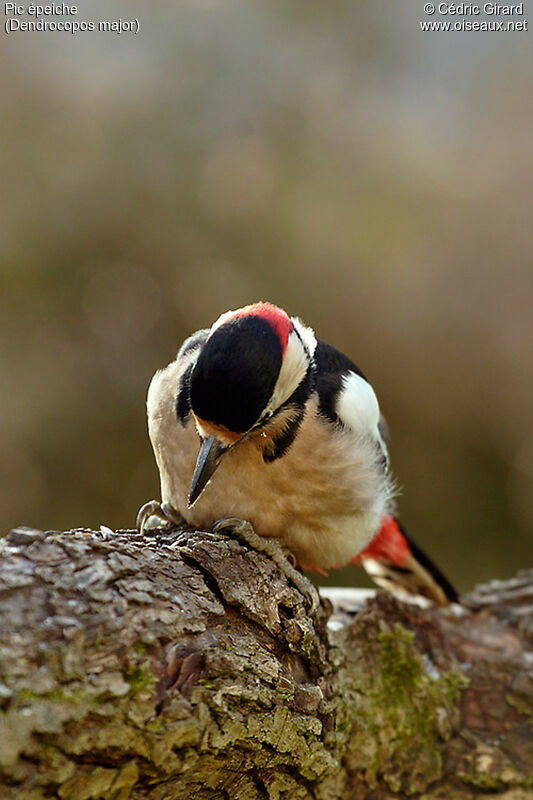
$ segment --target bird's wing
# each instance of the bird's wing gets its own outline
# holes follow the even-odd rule
[[[369,546],[352,561],[361,565],[378,585],[400,595],[422,595],[438,605],[446,605],[459,599],[456,590],[424,552],[406,532],[395,517],[387,513],[383,519],[381,528]],[[334,423],[373,437],[383,457],[383,469],[388,472],[388,429],[384,418],[380,413],[378,402],[373,389],[361,370],[347,356],[319,339],[314,355],[317,367],[317,388],[320,405],[320,412]]]
[[[190,356],[192,352],[205,343],[211,329],[200,329],[189,336],[183,343],[180,348],[176,357],[176,361],[180,361]]]
[[[383,458],[384,469],[388,471],[388,454],[386,440],[386,424],[380,412],[378,401],[372,386],[363,373],[349,358],[332,346],[322,340],[318,339],[314,356],[316,367],[316,383],[319,400],[319,412],[332,422],[353,430],[357,434],[369,435],[375,442]]]
[[[191,410],[190,399],[190,379],[193,367],[197,357],[199,348],[205,343],[209,334],[209,329],[201,329],[192,334],[189,338],[184,341],[176,357],[176,364],[182,367],[179,371],[179,377],[178,384],[176,388],[176,412],[178,420],[184,424],[188,418]]]

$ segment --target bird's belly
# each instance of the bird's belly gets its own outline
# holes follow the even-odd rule
[[[200,445],[193,422],[172,431],[173,442],[166,438],[165,452],[155,452],[161,474],[163,500],[173,504],[189,524],[209,529],[218,518],[237,517],[250,521],[258,534],[280,539],[294,554],[299,563],[311,566],[328,567],[344,563],[364,549],[378,530],[390,500],[390,486],[376,459],[372,442],[326,428],[329,423],[316,418],[304,420],[301,431],[285,455],[270,463],[263,461],[261,437],[250,437],[227,454],[192,508],[187,508],[187,498]]]

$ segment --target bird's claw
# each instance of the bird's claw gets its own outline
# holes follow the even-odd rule
[[[173,526],[179,527],[184,525],[185,522],[179,513],[170,503],[166,502],[161,503],[155,500],[151,500],[143,504],[139,510],[136,520],[136,527],[142,534],[145,531],[160,527]]]
[[[291,562],[294,558],[291,552],[281,546],[277,539],[263,537],[256,533],[250,522],[237,518],[224,518],[217,521],[212,528],[214,533],[223,532],[243,539],[251,548],[264,553],[270,557],[282,572],[296,587],[307,600],[310,608],[310,614],[314,614],[320,605],[320,599],[316,587]]]

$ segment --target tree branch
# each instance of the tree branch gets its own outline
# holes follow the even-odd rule
[[[82,530],[59,533],[17,529],[0,542],[0,797],[4,800],[119,800],[313,798],[317,800],[408,798],[469,800],[488,793],[503,800],[533,799],[533,614],[533,572],[524,572],[512,581],[492,583],[468,597],[463,611],[423,609],[379,593],[362,606],[354,592],[332,606],[326,598],[312,618],[306,616],[305,599],[266,555],[224,535],[192,531],[120,532],[113,534]]]

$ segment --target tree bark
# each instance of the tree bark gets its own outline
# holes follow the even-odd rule
[[[52,533],[18,528],[0,542],[0,799],[5,800],[142,800],[239,799],[390,800],[404,798],[469,800],[486,795],[504,800],[533,799],[533,572],[522,572],[512,581],[491,583],[466,598],[462,609],[423,609],[380,592],[364,603],[348,592],[333,607],[327,597],[310,617],[306,610],[306,599],[267,556],[226,535],[194,531],[162,530],[141,536],[137,531],[99,532],[84,530]]]

